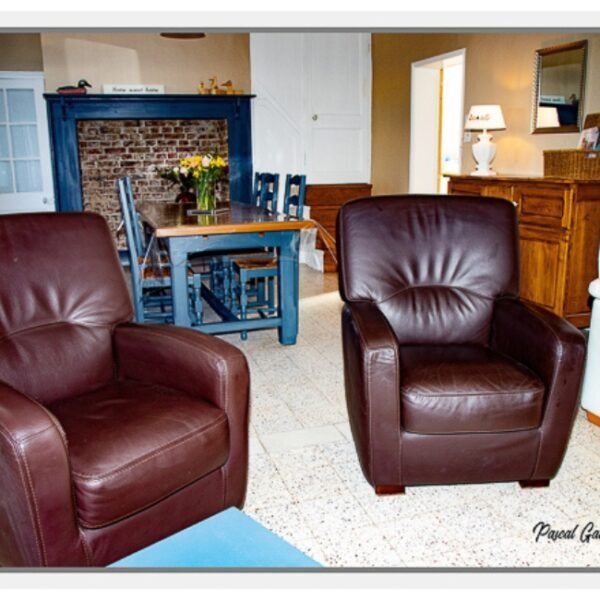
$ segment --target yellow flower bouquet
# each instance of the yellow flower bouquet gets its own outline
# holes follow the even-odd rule
[[[228,165],[226,159],[218,155],[206,154],[182,158],[176,167],[159,170],[160,177],[169,181],[179,184],[183,193],[189,192],[192,188],[195,192],[198,209],[204,211],[215,210],[215,183],[225,177],[228,172]]]

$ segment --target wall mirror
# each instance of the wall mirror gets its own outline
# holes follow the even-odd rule
[[[563,133],[580,131],[582,122],[587,50],[587,40],[537,50],[535,60],[534,86],[532,120],[532,133]]]

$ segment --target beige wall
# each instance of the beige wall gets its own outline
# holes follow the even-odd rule
[[[84,78],[92,84],[92,93],[102,93],[102,84],[164,84],[166,93],[195,93],[199,82],[216,75],[219,84],[232,79],[235,88],[250,92],[249,34],[208,33],[205,38],[194,40],[174,40],[161,37],[158,32],[130,33],[116,33],[41,33],[42,48],[47,91],[54,91],[58,86],[76,83],[79,79]]]
[[[584,113],[600,112],[600,78],[592,76],[600,67],[600,34],[536,32],[532,33],[373,34],[372,176],[373,192],[377,194],[408,191],[410,132],[410,75],[412,62],[466,47],[465,113],[471,104],[499,103],[503,110],[508,129],[494,134],[498,149],[495,167],[500,174],[543,174],[543,149],[574,148],[579,134],[529,134],[534,55],[535,49],[588,38],[588,71]],[[250,90],[249,34],[209,34],[204,39],[191,41],[164,39],[157,33],[45,33],[39,34],[0,34],[0,70],[41,70],[43,61],[47,91],[54,91],[58,86],[75,83],[82,77],[93,83],[93,92],[101,92],[103,83],[133,83],[164,84],[168,93],[195,93],[199,81],[217,75],[219,83],[231,79],[237,89]],[[463,147],[463,172],[470,172],[474,166],[469,143]]]
[[[508,129],[493,134],[497,144],[496,171],[501,174],[543,174],[543,150],[576,147],[579,134],[529,134],[534,57],[535,49],[585,39],[589,40],[587,79],[584,113],[600,112],[600,78],[592,76],[600,67],[600,35],[581,32],[568,35],[550,32],[541,33],[447,34],[373,34],[373,126],[372,169],[374,194],[407,192],[408,186],[410,132],[410,85],[411,63],[420,60],[462,48],[466,49],[465,113],[471,104],[501,104]],[[463,146],[463,172],[470,172],[474,167],[470,143]]]
[[[19,34],[5,33],[0,35],[0,71],[43,71],[42,51],[41,47],[40,34]]]

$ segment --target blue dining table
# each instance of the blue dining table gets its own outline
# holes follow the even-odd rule
[[[190,205],[158,201],[142,201],[136,205],[144,220],[153,228],[156,238],[164,240],[168,248],[170,260],[174,322],[176,326],[189,327],[211,334],[219,334],[273,328],[278,328],[279,343],[286,345],[295,345],[298,333],[299,289],[299,252],[300,230],[315,227],[311,221],[294,219],[282,214],[269,212],[253,205],[231,202],[226,209],[215,214],[191,214]],[[231,253],[250,248],[274,248],[278,258],[278,312],[274,315],[243,319],[215,301],[211,302],[221,320],[192,326],[188,309],[187,268],[189,254],[224,252]]]

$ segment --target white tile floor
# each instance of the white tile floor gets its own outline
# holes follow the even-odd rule
[[[571,529],[578,525],[577,535],[590,520],[600,530],[600,429],[588,423],[580,411],[562,468],[549,488],[523,490],[515,483],[476,485],[409,487],[405,496],[377,497],[362,475],[351,438],[345,407],[340,324],[341,303],[335,275],[325,275],[301,268],[300,332],[297,345],[285,347],[278,344],[276,331],[251,332],[244,343],[235,335],[222,336],[244,350],[251,368],[252,388],[249,484],[245,512],[325,566],[336,567],[600,567],[600,538],[583,544],[580,539],[536,542],[532,529],[540,520],[551,524],[553,529]]]

